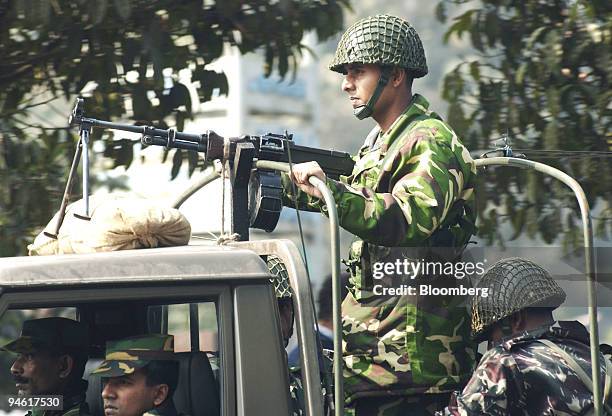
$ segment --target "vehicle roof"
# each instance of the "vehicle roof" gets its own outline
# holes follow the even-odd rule
[[[113,283],[126,283],[126,277],[132,282],[162,281],[166,282],[194,280],[257,279],[270,277],[265,262],[253,251],[234,247],[222,246],[182,246],[175,247],[148,249],[139,249],[100,253],[0,258],[0,287],[44,286],[74,284]]]

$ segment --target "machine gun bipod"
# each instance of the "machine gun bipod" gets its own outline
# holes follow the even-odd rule
[[[145,145],[153,145],[195,151],[203,154],[205,160],[209,162],[220,160],[229,165],[232,188],[232,233],[237,233],[241,242],[249,239],[249,227],[259,228],[269,232],[274,229],[278,221],[282,207],[282,189],[280,175],[276,170],[256,169],[254,161],[267,161],[293,163],[316,161],[329,177],[336,179],[343,175],[351,175],[354,163],[349,153],[296,145],[291,134],[287,133],[281,134],[249,135],[225,138],[210,130],[202,134],[180,132],[173,128],[164,129],[148,126],[117,123],[86,117],[84,110],[84,99],[78,97],[69,119],[69,125],[79,127],[80,138],[66,186],[55,231],[50,237],[56,237],[62,223],[79,159],[83,158],[83,198],[85,205],[85,213],[77,217],[84,219],[89,219],[89,161],[88,150],[89,136],[93,128],[112,129],[141,134],[141,142]]]

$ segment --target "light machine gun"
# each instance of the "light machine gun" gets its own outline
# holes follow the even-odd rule
[[[80,138],[68,178],[55,233],[46,235],[56,237],[63,220],[73,182],[81,155],[83,159],[83,196],[85,211],[79,218],[89,220],[89,161],[88,152],[89,136],[93,128],[112,129],[142,134],[141,140],[143,144],[196,151],[203,154],[206,161],[220,160],[229,163],[232,188],[232,233],[237,233],[241,242],[249,239],[249,227],[262,229],[269,232],[274,229],[278,221],[282,207],[282,190],[280,172],[262,169],[253,169],[255,160],[265,160],[289,163],[297,163],[316,161],[329,177],[336,179],[341,175],[351,175],[354,163],[348,153],[296,145],[289,133],[280,134],[250,135],[225,138],[210,130],[202,134],[184,133],[172,128],[163,129],[147,126],[115,123],[86,117],[84,113],[84,99],[78,97],[69,119],[69,125],[79,127]]]

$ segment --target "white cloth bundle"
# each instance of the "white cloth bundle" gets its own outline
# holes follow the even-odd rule
[[[43,255],[99,252],[152,247],[186,245],[191,237],[191,226],[182,213],[176,209],[162,206],[148,200],[133,197],[115,196],[92,196],[90,200],[90,220],[78,219],[74,214],[84,214],[84,204],[82,200],[76,201],[67,207],[65,218],[56,239],[50,238],[42,232],[38,235],[33,243],[28,246],[29,255]],[[43,231],[54,233],[59,213],[57,212]]]

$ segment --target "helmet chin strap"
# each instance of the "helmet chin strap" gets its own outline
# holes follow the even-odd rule
[[[375,105],[387,84],[389,80],[392,71],[392,67],[383,67],[376,88],[367,103],[358,107],[354,109],[354,114],[360,121],[368,117],[372,116],[374,109]]]

